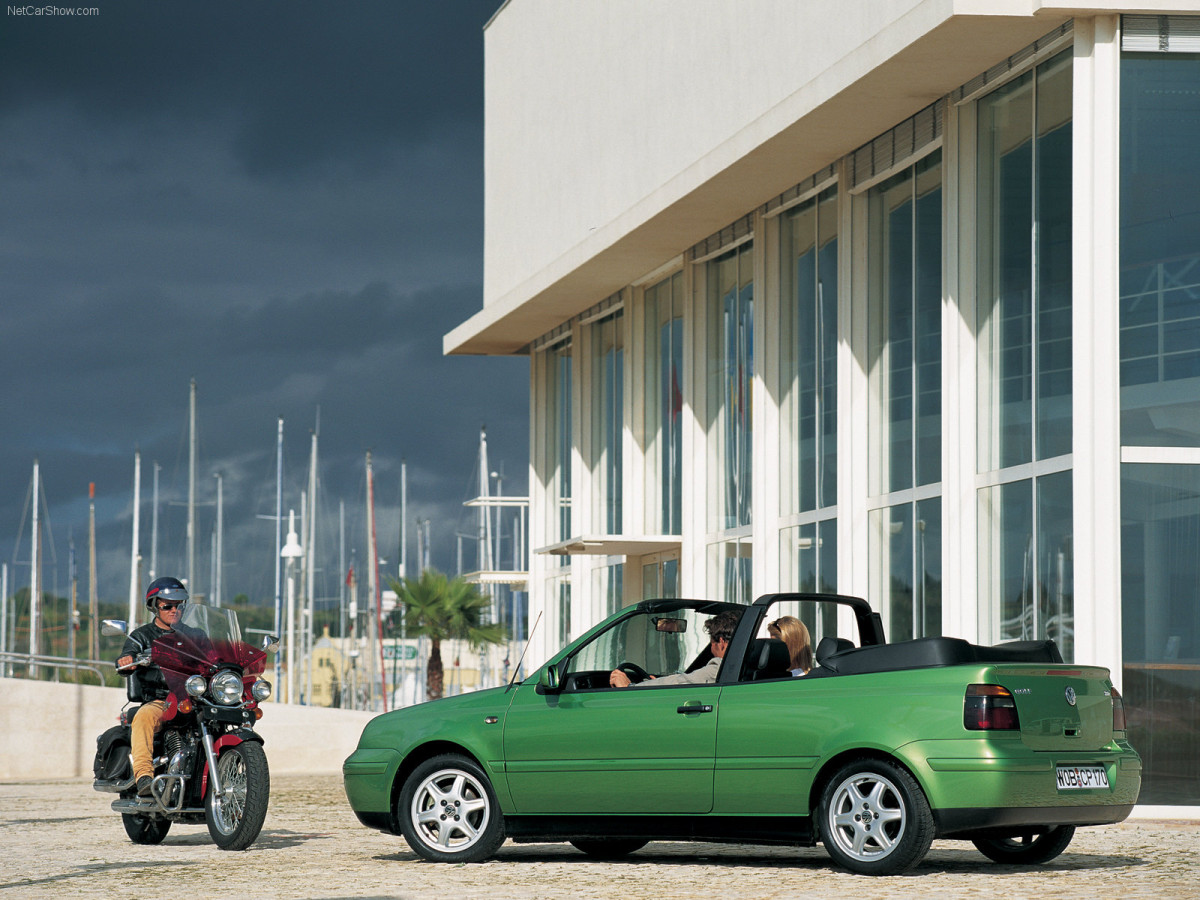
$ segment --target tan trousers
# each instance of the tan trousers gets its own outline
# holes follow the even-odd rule
[[[146,703],[139,708],[131,725],[131,751],[133,772],[135,781],[143,775],[153,776],[153,751],[154,737],[161,729],[166,702],[161,700]]]

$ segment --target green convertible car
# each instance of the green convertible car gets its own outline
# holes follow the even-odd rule
[[[1142,762],[1126,740],[1123,703],[1105,668],[1063,663],[1052,640],[983,646],[944,636],[886,644],[880,618],[862,599],[826,594],[773,594],[749,606],[694,600],[650,600],[621,610],[567,646],[523,682],[389,712],[370,720],[342,770],[349,803],[363,825],[404,836],[415,852],[432,861],[469,862],[490,858],[507,838],[523,842],[568,841],[587,855],[612,858],[633,852],[652,840],[691,840],[812,846],[820,841],[836,864],[863,874],[895,874],[920,863],[934,838],[967,839],[993,861],[1028,864],[1046,862],[1065,850],[1077,826],[1115,823],[1127,818],[1139,794]],[[816,661],[802,678],[793,676],[796,656],[770,626],[786,615],[805,622]],[[705,625],[733,610],[732,638],[711,641]],[[690,672],[690,684],[663,675]]]

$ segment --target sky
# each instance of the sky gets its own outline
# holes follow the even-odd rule
[[[444,357],[441,337],[482,308],[483,28],[502,0],[201,0],[80,0],[97,15],[36,15],[43,6],[6,7],[0,26],[0,554],[9,569],[9,593],[30,584],[31,480],[36,459],[41,482],[42,584],[60,597],[68,595],[73,542],[80,597],[87,597],[89,484],[94,482],[99,597],[128,603],[133,545],[135,452],[141,456],[140,544],[143,591],[157,534],[157,574],[185,575],[189,384],[197,384],[196,593],[211,591],[218,471],[223,498],[223,594],[270,603],[275,593],[276,442],[279,417],[284,420],[283,508],[300,512],[314,430],[318,430],[317,595],[328,599],[340,593],[343,506],[347,557],[366,560],[366,454],[372,455],[377,537],[385,575],[399,562],[401,461],[406,462],[409,572],[417,559],[416,521],[429,519],[431,564],[455,572],[462,543],[466,570],[475,568],[477,517],[462,503],[478,494],[479,435],[486,426],[493,493],[526,494],[528,458],[528,361],[523,358]],[[159,478],[158,529],[152,530],[155,468]]]

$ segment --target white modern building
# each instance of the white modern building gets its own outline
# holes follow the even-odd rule
[[[944,633],[982,642],[1053,636],[1067,659],[1109,665],[1129,711],[1133,741],[1147,763],[1142,803],[1200,806],[1200,5],[1014,0],[509,0],[486,27],[485,290],[482,310],[445,337],[449,354],[529,355],[531,366],[531,510],[530,623],[543,614],[526,660],[536,663],[612,610],[650,595],[746,600],[770,591],[823,589],[864,596],[882,613],[889,639]]]

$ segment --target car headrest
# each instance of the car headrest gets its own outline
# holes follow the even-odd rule
[[[755,679],[761,679],[783,677],[790,673],[790,654],[785,642],[775,638],[757,638],[752,643],[747,664],[751,677]]]
[[[834,636],[826,636],[818,643],[815,654],[818,664],[825,666],[829,665],[828,660],[840,653],[854,648],[853,643],[847,639]]]

